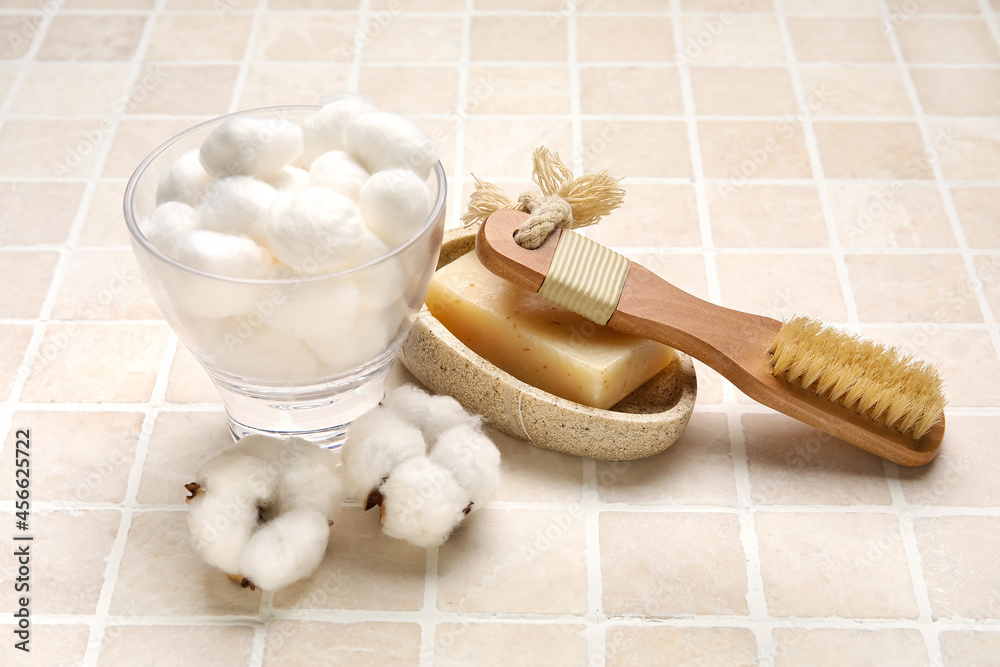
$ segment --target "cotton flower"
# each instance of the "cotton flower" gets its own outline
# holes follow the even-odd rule
[[[430,395],[412,386],[403,386],[388,392],[382,405],[353,422],[342,450],[344,480],[348,494],[364,500],[365,509],[380,506],[383,533],[425,548],[441,545],[469,513],[484,506],[498,486],[500,457],[494,445],[482,431],[480,418],[469,414],[452,398]]]
[[[302,439],[251,435],[207,462],[193,482],[185,486],[190,493],[188,523],[195,549],[204,560],[247,586],[276,590],[311,575],[323,559],[329,535],[328,526],[338,516],[341,503],[341,488],[333,455]]]

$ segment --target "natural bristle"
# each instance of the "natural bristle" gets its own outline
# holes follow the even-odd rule
[[[811,318],[800,316],[784,323],[771,347],[773,375],[843,406],[884,426],[895,429],[918,441],[940,419],[946,402],[942,389],[942,380],[936,368],[928,363],[903,354],[894,347],[878,343],[826,326]]]

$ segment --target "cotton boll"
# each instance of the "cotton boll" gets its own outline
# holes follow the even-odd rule
[[[157,188],[156,199],[158,204],[172,201],[181,202],[193,207],[199,206],[213,181],[212,176],[207,172],[200,162],[198,149],[193,149],[180,155],[167,169],[161,177]]]
[[[409,169],[418,175],[420,179],[426,179],[439,156],[433,144],[412,121],[393,113],[378,111],[373,111],[357,116],[348,124],[345,133],[346,149],[370,172],[374,173],[385,169],[398,168]]]
[[[300,274],[306,275],[333,272],[346,268],[363,241],[364,225],[356,205],[345,196],[323,188],[309,187],[299,192],[280,193],[271,206],[267,227],[267,235],[271,250],[280,261]]]
[[[369,177],[369,172],[344,151],[335,150],[324,153],[316,158],[313,162],[309,172],[309,185],[326,188],[337,192],[357,201],[362,187]]]
[[[306,382],[321,379],[321,361],[305,342],[287,333],[278,331],[267,325],[249,326],[242,328],[237,328],[236,332],[227,335],[210,356],[210,361],[232,373],[249,379],[276,382]]]
[[[219,178],[237,175],[258,176],[262,177],[275,173],[301,155],[303,150],[303,130],[296,122],[275,118],[257,118],[238,116],[226,120],[208,135],[202,143],[199,153],[200,163],[210,175]]]
[[[357,272],[356,278],[363,302],[371,308],[384,308],[402,298],[407,290],[408,280],[401,261],[396,256],[385,259],[375,266]],[[381,257],[390,252],[389,248],[371,231],[366,230],[364,241],[355,256],[355,264],[360,265]]]
[[[206,494],[201,495],[192,502],[187,521],[193,544],[198,554],[209,564],[231,574],[240,573],[242,554],[253,533],[257,523],[258,511],[257,506],[240,501],[238,497],[221,493]]]
[[[296,191],[305,189],[309,184],[309,172],[299,167],[289,165],[274,173],[262,179],[276,190],[281,191]]]
[[[280,514],[256,531],[246,544],[241,557],[239,572],[259,587],[266,590],[275,591],[312,575],[323,560],[329,536],[329,526],[326,518],[319,512],[313,509],[303,508]]]
[[[423,457],[409,459],[394,468],[389,478],[380,488],[383,498],[383,533],[421,547],[428,548],[441,545],[463,519],[470,502],[470,494],[459,485],[448,470]]]
[[[346,440],[341,448],[342,469],[345,492],[351,497],[364,501],[371,490],[377,488],[396,466],[405,461],[415,457],[424,458],[426,447],[421,431],[406,423],[389,410],[379,407],[354,420],[349,428]]]
[[[176,259],[181,263],[212,275],[248,279],[264,279],[272,273],[273,258],[250,238],[197,229],[185,233],[177,240]],[[195,275],[183,276],[185,293],[180,305],[192,313],[204,317],[219,318],[247,313],[254,309],[261,295],[261,286],[250,283],[238,283]]]
[[[451,396],[430,394],[413,385],[402,385],[388,392],[384,402],[394,410],[404,420],[420,429],[428,443],[432,446],[440,438],[443,433],[459,426],[479,427],[480,418],[469,413]]]
[[[352,120],[362,114],[375,111],[376,107],[366,98],[360,95],[344,94],[324,99],[325,105],[312,116],[303,122],[304,146],[302,161],[306,168],[310,168],[317,157],[329,151],[343,150],[345,146],[345,129]]]
[[[465,424],[461,424],[443,432],[432,446],[429,459],[447,469],[458,483],[470,494],[474,510],[482,508],[496,492],[499,481],[500,453],[490,439],[478,428]]]
[[[266,459],[237,445],[216,456],[206,464],[199,473],[197,479],[204,490],[212,495],[223,495],[236,498],[243,504],[256,507],[270,505],[277,501],[278,483],[278,474],[277,467]]]
[[[281,457],[282,465],[279,475],[280,499],[281,513],[296,509],[310,508],[319,512],[326,518],[332,521],[339,515],[343,498],[342,484],[337,469],[337,459],[331,452],[301,438],[291,438],[285,442]]]
[[[425,222],[431,211],[432,205],[428,189],[423,180],[407,169],[388,169],[374,174],[365,183],[360,192],[359,207],[365,224],[374,232],[391,248],[397,247],[413,237]]]
[[[169,201],[157,206],[149,216],[139,223],[140,232],[162,253],[174,259],[178,259],[178,241],[184,233],[200,228],[200,215],[196,209],[185,203],[174,201]]]
[[[221,233],[246,236],[261,244],[267,244],[266,230],[269,210],[278,193],[271,185],[258,179],[246,176],[235,176],[222,179],[214,183],[207,193],[204,201],[199,210],[201,215],[203,228]]]

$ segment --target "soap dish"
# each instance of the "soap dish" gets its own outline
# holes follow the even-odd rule
[[[693,364],[689,356],[678,351],[670,365],[608,410],[593,408],[561,398],[523,382],[488,362],[460,341],[425,308],[419,312],[400,353],[401,362],[419,380],[436,393],[452,395],[466,408],[483,416],[487,422],[504,433],[526,440],[542,448],[603,460],[636,460],[659,453],[675,442],[687,425],[695,404],[697,382]],[[437,269],[475,249],[477,226],[446,231]]]

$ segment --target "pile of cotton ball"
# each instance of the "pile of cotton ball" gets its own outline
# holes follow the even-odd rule
[[[338,95],[301,124],[287,119],[236,116],[223,122],[206,137],[199,148],[182,154],[163,173],[156,192],[157,208],[138,224],[141,232],[160,252],[187,266],[215,276],[255,280],[321,276],[364,264],[413,238],[431,213],[430,171],[438,158],[434,145],[409,119],[376,109],[369,100],[357,95]],[[252,315],[264,299],[279,303],[296,302],[284,309],[295,313],[267,313],[269,322],[250,350],[217,350],[215,362],[223,368],[268,380],[307,379],[279,377],[287,368],[316,377],[350,369],[372,352],[366,349],[347,359],[344,351],[360,340],[377,352],[398,334],[407,316],[405,292],[416,270],[395,257],[344,281],[340,291],[357,293],[342,303],[321,296],[325,290],[304,290],[270,299],[259,285],[192,277],[179,306],[199,318],[218,319]],[[334,311],[339,326],[331,335],[302,336],[296,313],[313,314]],[[270,351],[279,362],[261,365],[260,354]],[[379,311],[375,324],[365,307]],[[219,324],[231,334],[235,325]]]
[[[469,414],[452,397],[430,395],[413,386],[404,385],[389,392],[381,406],[353,421],[342,449],[344,487],[349,496],[364,500],[365,510],[380,506],[383,533],[422,547],[441,545],[469,513],[483,507],[495,492],[499,479],[500,454],[483,431],[480,418]]]
[[[222,570],[245,587],[277,590],[312,574],[324,558],[330,527],[339,513],[343,498],[334,455],[300,438],[273,438],[252,434],[208,462],[187,489],[190,493],[188,524],[196,550],[206,562]]]

